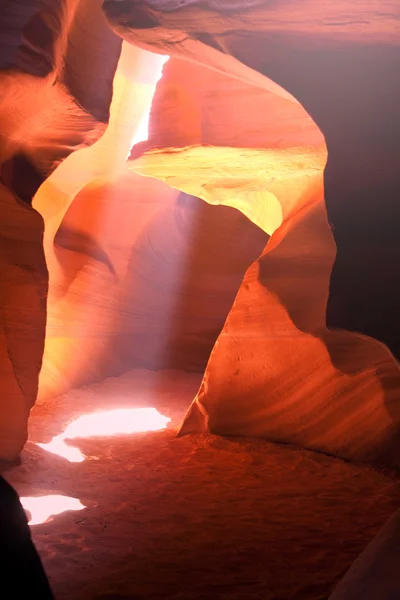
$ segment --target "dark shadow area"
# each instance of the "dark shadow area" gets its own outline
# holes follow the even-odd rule
[[[62,27],[61,23],[55,15],[49,15],[42,11],[37,11],[24,27],[22,31],[22,42],[19,52],[20,59],[23,64],[31,65],[35,66],[34,74],[40,77],[45,77],[53,70],[55,62],[55,50],[57,39],[61,32]]]
[[[116,276],[114,267],[107,253],[93,237],[79,229],[70,227],[62,224],[56,234],[54,241],[55,252],[58,257],[60,249],[67,250],[76,253],[76,261],[71,256],[68,261],[68,265],[71,271],[71,262],[76,264],[71,280],[75,279],[80,269],[84,267],[88,260],[92,260],[103,264],[113,276]],[[62,264],[61,255],[58,261]]]
[[[40,173],[27,156],[22,153],[18,153],[0,166],[0,180],[7,188],[26,204],[31,205],[34,196],[45,179],[44,175]]]
[[[48,76],[55,68],[57,59],[57,49],[64,25],[64,20],[66,11],[65,0],[56,0],[52,2],[16,2],[12,0],[2,0],[0,7],[0,65],[2,69],[14,68],[34,75],[41,78]]]
[[[86,2],[79,2],[73,22],[68,34],[68,41],[64,58],[64,63],[61,81],[67,86],[79,106],[94,117],[97,121],[107,123],[109,119],[109,108],[111,103],[113,90],[113,81],[121,50],[122,41],[109,27],[102,12],[94,9],[94,5],[100,4],[95,0],[90,0]]]
[[[243,62],[250,64],[248,57],[257,56],[257,68],[295,96],[309,113],[325,136],[329,157],[325,172],[325,202],[337,249],[337,258],[332,272],[327,317],[327,326],[363,333],[384,342],[396,357],[400,357],[400,321],[397,316],[400,303],[400,279],[397,266],[400,260],[398,233],[400,229],[400,125],[399,111],[400,101],[400,50],[389,45],[336,44],[332,41],[317,39],[313,48],[302,36],[269,34],[263,52],[257,52],[251,43],[248,49],[235,48],[235,53]],[[277,57],[267,51],[273,46],[286,49]]]
[[[368,360],[358,352],[359,341],[355,339],[351,347],[345,344],[339,353],[335,329],[357,332],[383,342],[398,360],[400,356],[400,321],[398,317],[400,302],[400,279],[398,269],[400,258],[399,232],[400,228],[400,109],[400,49],[389,44],[352,43],[314,36],[312,42],[301,34],[270,33],[255,37],[245,47],[239,37],[229,48],[237,58],[269,77],[291,93],[299,100],[321,130],[326,140],[328,157],[324,178],[326,208],[338,252],[331,275],[326,321],[332,332],[320,332],[335,368],[350,375],[359,369],[369,369]],[[398,385],[398,371],[394,361],[392,366],[378,367],[378,375],[387,398],[386,407],[393,420],[393,432],[389,434],[388,447],[398,438],[400,417],[398,403],[392,402]],[[291,317],[301,329],[296,319],[296,307],[291,305],[288,309]],[[350,352],[353,360],[345,360]]]
[[[14,489],[10,486],[4,478],[0,476],[0,562],[1,584],[1,595],[4,599],[13,597],[18,599],[35,598],[42,600],[53,600],[53,595],[39,556],[33,543],[25,512]]]

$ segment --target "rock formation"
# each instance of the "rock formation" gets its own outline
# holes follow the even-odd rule
[[[13,458],[21,449],[26,438],[27,417],[36,397],[44,343],[46,314],[47,276],[43,247],[43,219],[32,207],[32,198],[42,182],[72,150],[91,143],[100,136],[106,125],[113,76],[121,42],[111,33],[101,12],[88,22],[85,8],[75,2],[32,0],[17,3],[7,0],[0,7],[0,139],[1,265],[2,279],[0,288],[2,391],[0,406],[0,453],[2,458]],[[101,58],[95,42],[99,37],[108,41],[108,64],[101,60],[97,66],[90,60],[90,75],[86,60],[76,60],[84,44],[89,60],[91,51]],[[102,97],[97,100],[97,110],[93,112],[93,83],[102,89]],[[84,3],[94,6],[96,2]]]
[[[399,8],[394,0],[341,1],[331,5],[317,0],[268,2],[203,2],[167,0],[23,0],[17,3],[6,0],[0,10],[0,144],[1,260],[0,311],[3,396],[0,402],[0,457],[14,459],[25,443],[28,413],[38,394],[41,401],[67,390],[137,366],[203,371],[207,363],[202,386],[181,428],[182,433],[205,430],[223,434],[259,436],[303,446],[350,459],[398,465],[400,327],[397,318],[400,290],[395,270],[400,251],[397,235],[400,216],[395,199],[400,187],[399,170]],[[141,126],[151,106],[148,137],[141,135]]]
[[[4,17],[2,89],[3,134],[1,144],[3,280],[1,288],[3,373],[3,394],[0,413],[0,454],[3,459],[13,459],[25,443],[29,411],[37,397],[40,371],[39,397],[41,401],[70,389],[140,365],[152,369],[175,367],[191,370],[203,370],[246,270],[263,249],[269,236],[232,208],[210,206],[153,179],[141,177],[127,170],[125,164],[133,142],[141,137],[141,124],[150,106],[159,73],[160,60],[125,43],[121,54],[121,40],[108,28],[99,2],[46,5],[28,1],[23,15],[13,3],[8,6],[8,20]],[[30,20],[39,27],[36,38],[25,40],[26,31],[35,36]],[[47,26],[53,31],[45,45],[43,36]]]
[[[376,2],[341,2],[330,5],[310,0],[300,6],[294,1],[246,4],[246,10],[231,2],[195,4],[153,0],[145,3],[105,1],[104,10],[115,31],[131,43],[202,65],[268,90],[276,99],[275,108],[290,100],[273,88],[271,80],[298,99],[325,136],[329,159],[324,172],[324,189],[317,170],[318,154],[315,149],[293,148],[289,135],[282,153],[282,145],[263,145],[265,166],[272,182],[268,188],[282,206],[283,221],[273,234],[261,258],[248,271],[223,330],[211,354],[201,388],[181,428],[181,433],[203,430],[234,435],[257,435],[295,444],[355,460],[382,462],[397,466],[400,387],[398,363],[400,332],[397,321],[400,287],[393,269],[400,253],[395,241],[400,215],[394,199],[399,190],[399,122],[397,111],[400,87],[396,72],[400,60],[398,20],[400,10],[391,0],[378,8]],[[231,185],[247,153],[254,171],[257,158],[244,150],[231,171],[233,161],[217,163],[217,151],[208,164],[206,183],[194,174],[201,155],[198,150],[182,149],[174,152],[150,149],[131,167],[171,182],[204,198],[218,187],[216,180],[223,173],[226,187],[240,192],[250,184]],[[264,174],[258,166],[258,190]],[[264,82],[254,77],[254,71],[264,76]],[[248,216],[258,211],[247,207]],[[282,136],[287,132],[282,118]],[[258,199],[246,197],[249,205]]]

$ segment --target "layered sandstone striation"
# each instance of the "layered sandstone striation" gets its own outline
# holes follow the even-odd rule
[[[106,127],[114,73],[122,43],[109,29],[96,0],[86,3],[83,9],[75,0],[63,1],[28,0],[16,3],[6,0],[0,7],[0,134],[1,275],[0,295],[2,395],[0,402],[0,457],[13,460],[26,440],[28,412],[36,399],[45,338],[46,308],[48,277],[43,245],[45,224],[42,217],[32,206],[32,198],[46,177],[74,150],[91,144],[102,135]],[[87,92],[92,84],[100,90],[96,102],[97,109],[93,111],[93,100],[81,93],[84,80]],[[87,62],[76,59],[84,47],[87,57],[96,55],[100,58],[97,64],[90,60],[90,76]],[[108,46],[106,63],[103,48],[97,48],[98,39],[105,38]]]
[[[213,139],[214,148],[190,146],[200,143],[194,130],[186,141],[182,134],[166,143],[154,133],[155,144],[165,148],[148,147],[141,158],[135,156],[130,168],[156,176],[213,203],[212,192],[225,188],[219,200],[228,199],[262,227],[261,212],[255,205],[263,194],[247,194],[246,189],[261,191],[268,185],[267,206],[272,206],[274,197],[281,206],[282,222],[266,223],[272,236],[261,258],[250,267],[209,360],[202,385],[181,429],[181,433],[204,430],[231,435],[255,435],[286,443],[293,443],[353,460],[379,462],[397,466],[400,389],[398,311],[400,288],[394,269],[400,253],[396,238],[400,215],[395,199],[400,189],[398,104],[400,87],[396,74],[400,59],[398,7],[394,2],[340,2],[333,5],[310,0],[300,6],[296,2],[254,3],[244,8],[228,3],[122,2],[105,1],[104,10],[115,31],[131,43],[206,67],[263,90],[275,97],[272,103],[265,102],[260,122],[270,108],[281,128],[283,140],[278,144],[265,133],[263,145],[264,169],[259,168],[250,137],[234,158]],[[298,100],[324,135],[329,158],[322,178],[323,165],[314,170],[321,152],[316,134],[309,142],[290,140],[290,111],[280,112],[277,107]]]
[[[181,427],[181,433],[206,430],[229,435],[252,435],[299,445],[354,460],[397,465],[400,390],[398,313],[400,286],[394,268],[398,261],[399,189],[399,9],[395,1],[342,1],[331,5],[316,0],[248,3],[175,1],[25,0],[17,4],[7,0],[0,9],[0,141],[1,263],[0,310],[3,395],[0,404],[0,456],[13,459],[24,445],[28,414],[38,394],[42,401],[67,390],[136,367],[206,371],[201,388]],[[150,110],[149,132],[142,131]]]
[[[2,59],[1,151],[3,278],[1,287],[4,361],[0,440],[2,458],[12,459],[24,445],[29,411],[38,395],[42,402],[67,390],[139,366],[155,369],[174,367],[202,372],[248,266],[261,254],[269,235],[232,207],[212,207],[202,201],[151,178],[131,173],[125,166],[132,145],[147,135],[142,131],[162,66],[159,57],[123,43],[109,28],[101,10],[101,1],[57,3],[48,8],[44,3],[27,2],[22,12],[10,4],[4,24]],[[203,69],[196,79],[207,81],[207,71]]]

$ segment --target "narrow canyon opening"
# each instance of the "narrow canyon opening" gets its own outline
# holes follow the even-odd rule
[[[233,3],[113,0],[6,0],[0,10],[0,338],[2,394],[0,398],[0,540],[4,577],[16,594],[68,600],[268,598],[278,600],[387,600],[400,591],[397,571],[400,416],[398,230],[400,91],[399,8],[390,0],[378,11],[375,3],[305,1]]]

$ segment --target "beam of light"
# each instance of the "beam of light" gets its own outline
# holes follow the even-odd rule
[[[152,104],[157,83],[161,80],[163,68],[170,56],[151,54],[153,53],[147,53],[147,61],[144,63],[146,76],[145,82],[148,83],[149,72],[151,75],[151,83],[154,87],[150,105],[143,116],[141,121],[132,138],[131,146],[143,141],[147,141],[149,133],[149,123]],[[148,60],[150,56],[152,60]]]
[[[156,86],[162,75],[163,66],[169,57],[155,54],[123,42],[121,54],[113,83],[113,94],[108,125],[102,136],[89,147],[81,147],[64,159],[40,187],[31,204],[42,216],[45,224],[44,247],[49,277],[47,324],[45,347],[39,383],[39,402],[59,395],[73,387],[79,386],[88,366],[82,359],[83,355],[90,354],[90,366],[101,360],[104,350],[104,343],[97,340],[108,338],[110,330],[114,327],[115,307],[119,297],[120,289],[118,281],[123,281],[129,267],[129,254],[121,250],[127,245],[123,237],[116,243],[109,241],[109,224],[119,205],[119,188],[106,185],[109,202],[99,202],[93,205],[88,201],[82,210],[89,212],[84,218],[73,221],[82,234],[89,234],[108,248],[108,259],[116,274],[113,299],[109,298],[110,305],[102,309],[101,318],[91,308],[91,303],[85,302],[86,294],[91,295],[91,290],[109,284],[109,280],[105,279],[102,284],[97,278],[97,270],[86,266],[69,278],[70,269],[67,263],[70,257],[56,252],[55,238],[64,220],[68,223],[68,211],[72,203],[88,200],[91,185],[113,181],[126,174],[127,169],[126,162],[133,145],[148,139],[148,122]],[[86,339],[90,353],[82,349],[82,335]],[[80,334],[76,337],[75,326],[79,322]]]
[[[24,509],[30,514],[29,525],[36,525],[44,523],[51,517],[67,511],[77,511],[86,508],[78,499],[61,495],[54,494],[52,495],[34,497],[21,497],[20,501]]]
[[[37,443],[38,446],[47,451],[65,458],[70,462],[83,462],[86,458],[77,448],[69,446],[65,442],[66,439],[71,439],[93,437],[99,437],[161,430],[165,428],[171,419],[161,414],[154,408],[133,408],[128,409],[120,409],[83,415],[68,425],[63,433],[54,437],[48,444]]]

